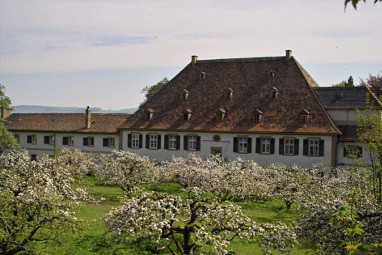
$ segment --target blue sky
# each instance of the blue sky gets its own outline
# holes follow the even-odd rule
[[[373,1],[361,2],[356,12],[350,5],[344,12],[343,0],[308,0],[304,1],[286,0],[212,0],[188,1],[158,0],[0,0],[0,81],[15,105],[39,105],[84,107],[88,105],[105,109],[118,109],[136,107],[143,101],[142,87],[156,83],[164,77],[173,78],[191,59],[191,55],[198,55],[200,59],[270,56],[284,55],[286,49],[291,49],[297,59],[321,86],[327,86],[347,79],[351,74],[357,84],[360,78],[382,71],[382,4],[373,5]]]

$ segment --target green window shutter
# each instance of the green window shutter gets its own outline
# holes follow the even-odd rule
[[[176,138],[176,149],[179,150],[180,150],[180,138],[179,134]]]
[[[132,146],[132,135],[130,134],[128,134],[128,141],[127,139],[128,148],[131,148]]]
[[[309,152],[309,139],[303,139],[303,155],[308,156]]]
[[[169,147],[169,143],[168,145],[169,142],[168,135],[165,135],[164,138],[164,149],[168,149]]]
[[[294,155],[299,155],[299,139],[295,139],[294,142]]]
[[[150,135],[148,134],[146,134],[146,145],[145,143],[147,149],[148,148],[149,148],[150,139]]]
[[[68,139],[69,141],[68,137],[63,137],[63,143],[62,141],[63,145],[68,145],[69,143]]]
[[[184,144],[183,148],[184,150],[188,150],[188,136],[184,136],[183,142],[184,142],[183,146]]]
[[[238,137],[234,137],[233,144],[233,152],[238,152]]]
[[[261,142],[260,138],[256,138],[256,153],[261,153]]]
[[[248,138],[247,141],[247,152],[250,153],[252,152],[252,138]]]
[[[196,150],[199,151],[200,151],[201,147],[201,137],[199,136],[197,136],[197,146]]]
[[[141,134],[139,134],[139,144],[138,148],[142,148],[143,146],[143,135]]]
[[[324,156],[324,141],[325,140],[321,139],[319,141],[319,156]]]
[[[275,140],[273,137],[270,142],[271,142],[270,145],[270,154],[274,154],[275,152]]]
[[[280,138],[279,141],[279,153],[280,155],[284,155],[284,139]]]

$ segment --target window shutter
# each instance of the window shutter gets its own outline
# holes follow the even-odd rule
[[[247,141],[247,153],[251,153],[252,151],[252,138],[248,138]]]
[[[261,151],[261,143],[260,138],[256,138],[256,153],[260,153]]]
[[[158,145],[157,149],[161,149],[161,135],[158,134],[158,138],[157,142],[159,143],[157,143]]]
[[[127,139],[128,148],[131,148],[132,146],[132,134],[128,134],[128,141]]]
[[[284,155],[284,139],[280,138],[279,141],[279,153],[280,155]]]
[[[169,147],[168,141],[169,143],[168,139],[169,141],[168,136],[169,135],[165,135],[164,138],[164,149],[168,149]]]
[[[183,138],[184,142],[184,143],[183,146],[184,144],[183,148],[184,150],[188,150],[188,136],[184,136],[184,140]]]
[[[88,146],[88,139],[89,138],[85,137],[83,139],[83,146]]]
[[[27,137],[27,143],[32,143],[32,137],[33,136],[29,135]]]
[[[147,149],[148,148],[149,148],[150,139],[150,135],[148,134],[146,134],[146,145],[145,143]]]
[[[68,137],[63,137],[63,143],[62,141],[63,145],[68,145],[69,141],[68,143]]]
[[[358,146],[358,157],[361,158],[362,158],[362,146]]]
[[[109,146],[108,142],[108,138],[103,138],[103,145],[104,147],[108,147]]]
[[[49,137],[50,136],[44,136],[44,144],[49,144],[49,139],[50,141]]]
[[[238,152],[238,137],[234,137],[233,146],[233,152]]]
[[[294,139],[294,155],[299,155],[299,139]]]
[[[197,143],[196,148],[197,146],[196,150],[199,151],[200,151],[201,147],[201,137],[199,136],[197,136]]]
[[[142,148],[143,144],[143,135],[141,134],[139,134],[139,144],[138,148]]]
[[[321,139],[319,141],[319,156],[324,156],[324,141],[325,140]]]
[[[348,156],[348,150],[346,146],[344,146],[343,151],[343,156],[346,157]]]
[[[178,134],[176,141],[177,142],[176,147],[177,150],[180,150],[180,137]]]
[[[303,139],[303,155],[308,156],[309,152],[309,139]]]
[[[275,152],[275,139],[273,138],[269,140],[271,140],[270,143],[271,141],[270,146],[271,146],[270,150],[270,154],[274,154]]]

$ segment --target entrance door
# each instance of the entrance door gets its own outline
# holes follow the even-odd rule
[[[211,147],[211,155],[220,155],[218,156],[223,157],[222,152],[222,147]]]

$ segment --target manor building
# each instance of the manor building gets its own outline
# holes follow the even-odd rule
[[[173,156],[186,157],[190,152],[206,157],[217,153],[229,161],[236,158],[251,159],[264,166],[274,163],[282,163],[288,166],[296,164],[305,167],[310,167],[316,163],[328,163],[333,166],[340,164],[351,164],[348,155],[342,153],[346,146],[363,146],[356,143],[355,128],[355,109],[364,109],[367,94],[373,94],[365,87],[343,88],[320,88],[312,78],[293,56],[291,51],[287,50],[285,56],[273,57],[201,60],[194,56],[186,67],[149,99],[132,115],[110,114],[91,114],[89,108],[85,114],[12,114],[6,120],[6,126],[18,139],[21,146],[28,149],[32,155],[52,154],[55,149],[71,147],[87,151],[108,152],[114,149],[127,150],[160,161],[171,160]],[[380,108],[382,104],[373,96],[376,106]]]

